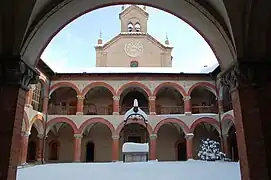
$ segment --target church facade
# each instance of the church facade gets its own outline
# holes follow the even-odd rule
[[[109,162],[122,160],[121,148],[124,142],[136,142],[141,143],[148,142],[150,146],[149,159],[161,161],[184,161],[188,159],[196,159],[201,139],[208,138],[221,142],[221,149],[233,160],[238,160],[238,156],[232,107],[229,92],[226,88],[222,88],[216,77],[219,72],[218,68],[211,73],[203,74],[166,73],[142,71],[142,68],[151,67],[171,67],[173,58],[171,54],[173,48],[167,38],[163,44],[147,33],[147,24],[149,15],[145,8],[133,5],[121,10],[119,16],[121,23],[121,32],[105,44],[100,37],[96,46],[96,67],[101,68],[113,68],[121,67],[127,70],[122,72],[62,73],[55,73],[40,59],[37,69],[40,73],[40,82],[32,87],[27,94],[22,130],[20,164],[45,161],[50,163],[59,162]],[[148,125],[142,121],[130,119],[124,125],[124,115],[133,105],[134,98],[138,100],[139,106],[147,115]]]

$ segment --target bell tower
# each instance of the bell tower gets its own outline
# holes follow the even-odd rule
[[[138,33],[142,32],[143,33],[147,33],[147,23],[149,15],[146,10],[146,6],[142,7],[142,8],[137,5],[132,5],[125,9],[123,5],[122,7],[122,11],[119,15],[119,18],[121,22],[121,32],[125,32]]]

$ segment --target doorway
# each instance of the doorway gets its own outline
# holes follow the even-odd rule
[[[94,162],[94,143],[92,142],[88,142],[86,146],[86,162]]]
[[[28,162],[34,162],[36,159],[36,147],[37,149],[36,144],[34,141],[31,141],[28,145],[27,161]]]
[[[180,161],[186,161],[187,160],[186,153],[186,144],[183,142],[179,142],[177,145],[177,160]]]

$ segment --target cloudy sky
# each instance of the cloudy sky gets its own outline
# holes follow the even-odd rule
[[[56,35],[44,51],[41,58],[56,72],[82,72],[82,69],[91,68],[95,68],[95,51],[94,47],[97,43],[97,40],[101,30],[103,42],[106,42],[115,36],[120,32],[120,21],[118,16],[121,11],[121,5],[98,9],[80,17],[69,24]],[[197,73],[202,71],[202,69],[212,69],[217,66],[217,60],[211,49],[202,37],[190,26],[178,18],[168,13],[151,7],[146,7],[149,14],[148,27],[148,33],[161,42],[164,42],[167,34],[171,45],[174,46],[172,54],[173,58],[173,67],[181,70],[179,71],[190,73]],[[203,68],[206,64],[209,68]]]

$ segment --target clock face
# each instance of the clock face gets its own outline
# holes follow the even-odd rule
[[[133,58],[140,56],[143,52],[143,45],[138,41],[134,40],[126,44],[124,49],[127,55],[131,57],[135,57]]]

